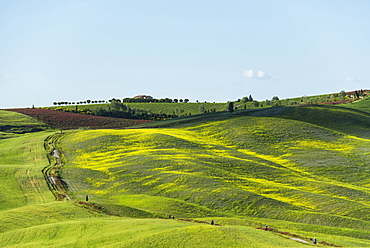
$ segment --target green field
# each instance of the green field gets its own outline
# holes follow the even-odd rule
[[[48,151],[44,149],[44,140],[53,141],[47,138],[55,132],[51,131],[46,131],[19,134],[18,130],[10,129],[7,136],[0,140],[0,169],[1,173],[0,210],[0,247],[123,247],[171,247],[175,246],[186,247],[206,247],[211,243],[216,247],[242,247],[253,242],[252,247],[261,247],[261,244],[271,247],[296,247],[296,242],[272,233],[241,226],[214,226],[191,222],[163,219],[159,215],[128,207],[120,207],[120,214],[127,217],[110,216],[90,208],[84,208],[79,204],[68,201],[56,201],[54,196],[49,189],[41,171],[49,162],[47,158]],[[1,124],[5,126],[10,124],[14,126],[40,125],[44,127],[44,124],[22,115],[11,112],[0,111],[0,115],[5,117]]]
[[[164,114],[180,116],[202,114],[200,113],[209,112],[224,111],[228,108],[226,103],[192,103],[128,103],[124,102],[123,104],[134,110],[140,110],[145,111],[149,113]],[[72,105],[68,106],[48,107],[48,109],[57,109],[67,111],[76,111],[85,113],[89,111],[94,113],[97,109],[103,109],[108,110],[112,104],[85,104],[83,105]]]
[[[47,131],[18,133],[13,129],[0,140],[0,168],[1,172],[0,213],[0,247],[209,247],[307,247],[311,245],[294,241],[288,238],[294,236],[312,243],[308,238],[317,238],[321,248],[330,243],[345,247],[370,247],[370,180],[368,176],[370,169],[370,113],[366,99],[342,106],[297,106],[210,113],[146,124],[138,128],[119,130],[75,130],[46,139],[55,132]],[[51,147],[43,145],[45,138],[50,146],[52,140],[62,155],[63,166],[59,171],[61,177],[66,183],[67,194],[72,200],[57,201],[49,189],[41,170],[53,161],[46,159]],[[27,122],[45,127],[31,119],[19,119],[15,115],[11,125],[25,126]],[[266,225],[270,226],[270,231],[258,230]],[[6,116],[0,124],[6,126]],[[0,110],[0,117],[7,114]],[[209,225],[212,220],[218,225]]]
[[[310,231],[316,230],[310,237],[338,233],[349,238],[367,239],[370,222],[368,218],[370,211],[368,169],[370,119],[367,113],[330,106],[302,107],[273,108],[257,111],[237,112],[233,115],[227,114],[208,116],[213,121],[207,121],[206,117],[195,119],[191,122],[174,124],[174,121],[167,122],[169,127],[161,128],[122,130],[95,130],[70,133],[63,138],[59,144],[64,151],[68,162],[63,169],[63,176],[74,189],[72,193],[76,199],[82,199],[88,194],[91,200],[114,211],[120,212],[121,206],[127,206],[151,213],[187,218],[210,218],[223,217],[219,223],[229,223],[227,218],[264,218],[266,223],[272,220],[298,223],[308,225]],[[341,240],[327,238],[330,242],[341,245]],[[280,228],[287,228],[286,224],[275,224]]]
[[[40,121],[38,120],[25,115],[8,111],[0,111],[0,139],[19,136],[19,134],[30,132],[39,131],[47,129],[46,125]]]
[[[370,113],[370,98],[368,97],[365,98],[360,100],[349,104],[345,104],[341,105],[340,106],[348,108],[356,109],[362,111],[364,111]]]

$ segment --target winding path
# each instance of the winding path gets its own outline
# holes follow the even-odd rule
[[[42,172],[50,190],[54,195],[57,200],[61,200],[66,199],[71,202],[71,198],[66,194],[65,182],[59,177],[55,170],[60,168],[61,164],[62,166],[61,159],[61,153],[55,147],[55,141],[58,137],[57,133],[52,135],[48,136],[45,140],[45,145],[44,143],[45,150],[51,149],[51,150],[48,157],[49,161],[49,165],[46,166],[42,171]],[[54,157],[54,161],[52,161],[52,157]],[[53,139],[53,142],[48,142]],[[54,164],[52,163],[55,162]]]

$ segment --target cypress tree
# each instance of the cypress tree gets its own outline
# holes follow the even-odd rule
[[[228,105],[228,110],[231,114],[234,110],[234,102],[229,102]]]

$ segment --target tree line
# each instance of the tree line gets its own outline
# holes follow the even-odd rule
[[[105,100],[90,100],[90,99],[74,102],[73,100],[72,102],[68,101],[55,101],[54,100],[53,105],[76,105],[89,104],[110,103],[113,101],[119,102],[134,103],[153,103],[157,102],[162,103],[188,103],[190,100],[186,98],[185,99],[181,99],[173,98],[175,99],[167,98],[163,98],[159,99],[153,98],[127,98],[119,99],[113,98],[107,101]]]
[[[154,102],[167,103],[188,103],[190,100],[186,98],[187,99],[180,99],[174,98],[176,99],[166,98],[157,99],[153,98],[126,98],[122,99],[122,102],[130,103],[145,102],[150,103]],[[116,101],[120,99],[115,99]]]

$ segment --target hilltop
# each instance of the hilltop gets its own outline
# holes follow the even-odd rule
[[[216,112],[220,112],[228,110],[228,103],[233,101],[235,110],[239,110],[274,107],[279,106],[290,106],[320,104],[335,105],[346,103],[352,103],[360,100],[369,95],[370,90],[358,90],[347,92],[342,91],[338,93],[314,96],[305,96],[297,98],[287,99],[280,99],[275,95],[271,100],[259,101],[254,100],[252,96],[246,97],[225,103],[195,102],[191,102],[187,99],[183,100],[166,98],[164,99],[158,99],[148,96],[137,96],[140,98],[129,98],[119,99],[113,98],[108,101],[100,100],[88,100],[76,102],[53,102],[59,107],[47,107],[50,109],[68,112],[80,113],[111,117],[115,117],[139,119],[157,120]]]

